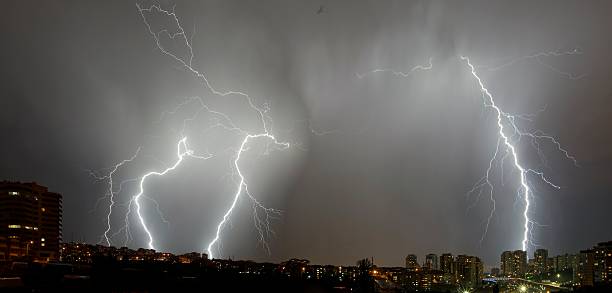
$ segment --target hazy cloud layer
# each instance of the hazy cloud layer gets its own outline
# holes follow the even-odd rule
[[[561,190],[552,189],[533,180],[536,196],[533,216],[542,226],[535,230],[536,241],[554,253],[576,251],[612,237],[608,222],[612,152],[610,133],[612,109],[612,64],[611,3],[607,1],[518,1],[508,2],[472,1],[216,1],[162,2],[162,7],[175,9],[189,35],[193,33],[194,66],[204,71],[217,88],[243,90],[271,106],[275,134],[301,146],[256,157],[264,145],[255,143],[242,163],[253,194],[269,206],[283,211],[282,217],[272,225],[277,235],[270,240],[271,256],[258,246],[249,203],[241,200],[229,226],[223,231],[223,256],[277,261],[300,256],[317,263],[351,264],[360,257],[372,256],[382,265],[402,265],[406,253],[468,253],[482,256],[487,264],[496,265],[502,250],[520,248],[522,203],[516,200],[517,174],[506,168],[504,185],[496,189],[497,213],[482,244],[480,240],[490,205],[485,196],[477,205],[466,193],[484,172],[496,143],[494,116],[483,105],[478,87],[459,55],[469,56],[489,89],[508,113],[534,113],[546,109],[524,127],[543,130],[557,137],[579,160],[579,169],[546,145],[548,167],[540,165],[535,154],[525,146],[525,165],[543,168]],[[186,107],[171,115],[160,116],[191,96],[202,97],[249,129],[258,127],[252,113],[240,98],[218,99],[205,90],[194,77],[157,49],[133,2],[44,2],[12,1],[3,5],[0,54],[0,130],[3,136],[0,152],[0,179],[39,182],[64,195],[64,239],[97,242],[105,227],[106,200],[95,206],[106,185],[94,182],[85,169],[102,169],[131,156],[140,145],[144,155],[117,175],[127,179],[168,165],[174,158],[178,131],[192,108]],[[150,180],[147,196],[157,199],[169,225],[162,222],[149,201],[147,214],[157,238],[158,249],[179,252],[203,250],[236,189],[230,178],[232,153],[220,151],[237,145],[240,138],[222,133],[202,134],[206,116],[188,127],[200,147],[220,154],[210,161],[190,161],[169,176]],[[493,72],[485,68],[506,63],[513,58],[550,50],[567,51],[579,48],[581,55],[523,60]],[[383,67],[405,72],[416,65],[426,65],[431,57],[433,68],[402,77],[383,72],[358,79],[357,74]],[[134,248],[146,245],[142,232],[134,224]],[[313,135],[304,121],[311,120],[313,129],[332,132],[323,136]],[[136,188],[128,184],[119,199],[124,202]],[[573,81],[557,71],[585,76]],[[118,227],[123,219],[117,215],[112,222]],[[323,4],[325,13],[315,13]]]

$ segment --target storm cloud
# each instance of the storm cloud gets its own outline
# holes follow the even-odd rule
[[[579,160],[578,168],[549,145],[543,145],[547,166],[526,147],[525,164],[543,169],[560,191],[534,181],[535,195],[532,217],[541,225],[534,230],[537,243],[554,253],[573,252],[612,237],[607,218],[611,202],[612,127],[612,64],[611,3],[607,1],[276,1],[162,1],[160,6],[175,10],[193,41],[194,63],[218,89],[247,91],[260,105],[269,104],[274,134],[296,146],[261,156],[263,143],[254,143],[242,163],[252,194],[268,206],[283,212],[271,225],[276,234],[269,239],[270,255],[258,243],[249,201],[241,200],[222,234],[222,257],[276,261],[300,256],[316,263],[351,264],[360,257],[373,256],[379,265],[402,265],[405,254],[464,253],[481,256],[487,265],[496,265],[502,250],[519,249],[522,236],[521,201],[517,199],[517,174],[506,168],[505,181],[496,188],[497,210],[485,239],[480,242],[490,207],[486,194],[479,202],[466,194],[487,168],[497,140],[493,112],[483,107],[481,93],[460,55],[469,56],[484,82],[507,113],[538,113],[523,125],[555,136]],[[100,241],[108,209],[104,182],[96,182],[87,170],[101,170],[131,156],[141,146],[139,161],[121,170],[117,180],[140,176],[143,172],[165,168],[175,159],[178,133],[184,119],[192,115],[190,106],[168,114],[189,97],[201,97],[248,129],[258,127],[243,99],[233,96],[223,100],[210,94],[193,75],[158,50],[133,1],[7,1],[0,19],[0,131],[3,137],[0,149],[0,179],[38,182],[64,195],[64,240]],[[190,124],[189,130],[199,148],[219,154],[209,161],[190,160],[170,175],[153,179],[147,184],[147,196],[157,200],[167,222],[163,222],[149,200],[146,212],[160,250],[175,252],[202,251],[235,193],[236,185],[231,179],[232,148],[237,148],[241,138],[224,133],[202,134],[204,119]],[[569,51],[577,49],[582,54],[522,60],[496,71],[485,69],[543,51]],[[417,65],[426,65],[431,57],[432,70],[414,72],[406,77],[381,72],[358,79],[358,75],[382,67],[405,72]],[[131,247],[145,247],[146,240],[138,225],[133,222]],[[124,203],[137,188],[129,183],[118,199]],[[112,224],[118,229],[124,221],[119,211]],[[558,71],[573,73],[581,78],[571,79]],[[122,245],[122,236],[117,236],[115,245]]]

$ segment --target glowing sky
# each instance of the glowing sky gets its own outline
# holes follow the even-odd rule
[[[535,229],[535,240],[553,253],[572,252],[612,238],[606,219],[611,201],[612,118],[612,40],[609,2],[515,1],[511,3],[422,1],[344,1],[216,1],[162,2],[169,10],[174,7],[192,41],[195,67],[203,71],[217,89],[246,91],[262,108],[267,103],[273,134],[297,146],[265,155],[266,143],[260,140],[252,145],[240,163],[251,192],[266,206],[283,211],[279,218],[271,223],[276,235],[269,239],[270,254],[258,244],[258,232],[253,225],[252,205],[246,200],[237,202],[237,210],[222,235],[222,255],[264,261],[303,257],[317,263],[351,264],[361,257],[372,256],[382,265],[402,265],[404,255],[448,252],[480,255],[487,264],[497,264],[501,250],[519,249],[522,237],[521,202],[516,200],[517,175],[506,168],[504,185],[496,186],[496,213],[481,245],[480,240],[491,207],[485,196],[479,203],[466,195],[487,167],[497,141],[494,112],[483,107],[480,89],[459,55],[467,55],[503,110],[513,113],[538,113],[523,126],[553,134],[579,161],[578,169],[549,145],[543,147],[548,166],[541,166],[537,153],[527,151],[522,159],[529,167],[541,167],[561,190],[534,181],[533,215],[542,226]],[[194,75],[158,50],[133,2],[117,3],[45,3],[17,1],[6,3],[0,25],[3,40],[0,49],[0,130],[4,137],[0,153],[0,179],[38,182],[64,195],[64,239],[98,242],[106,227],[107,202],[95,203],[109,185],[94,180],[86,170],[100,170],[132,157],[140,146],[138,161],[121,169],[115,183],[173,165],[184,119],[193,116],[194,106],[176,107],[192,97],[203,97],[208,105],[230,116],[243,129],[258,131],[258,118],[239,97],[220,98],[210,94]],[[144,200],[159,249],[175,252],[200,251],[211,238],[237,187],[231,171],[235,150],[241,145],[241,137],[207,129],[212,115],[203,115],[186,128],[187,135],[196,137],[190,147],[216,156],[206,160],[186,160],[183,167],[166,176],[147,179],[147,196],[156,199],[167,223],[163,222],[151,201]],[[485,68],[505,64],[514,58],[552,50],[577,49],[582,55],[525,59],[494,71]],[[431,57],[433,68],[404,77],[382,72],[359,79],[357,75],[381,67],[405,72],[417,65],[426,65]],[[147,246],[146,235],[135,224],[131,247]],[[121,203],[138,191],[137,183],[128,183],[117,199]],[[574,73],[582,78],[571,79],[557,71]],[[152,19],[158,25],[171,25],[162,18]],[[123,217],[113,218],[118,228]],[[325,13],[315,13],[324,4]]]

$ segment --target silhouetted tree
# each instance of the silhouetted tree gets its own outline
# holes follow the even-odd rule
[[[370,271],[373,266],[373,262],[369,258],[365,258],[357,261],[357,265],[359,273],[359,281],[358,288],[359,292],[374,292],[374,281],[370,274]]]

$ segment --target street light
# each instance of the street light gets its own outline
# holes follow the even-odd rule
[[[29,248],[30,244],[34,244],[34,241],[28,241],[30,242],[26,243],[26,256],[29,256]]]
[[[526,292],[527,291],[527,287],[525,285],[521,285],[519,289],[520,292]]]

